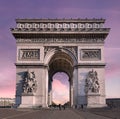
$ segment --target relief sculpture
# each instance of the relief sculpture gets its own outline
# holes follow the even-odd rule
[[[89,71],[87,75],[87,77],[85,81],[85,93],[99,93],[100,85],[99,86],[99,81],[97,72],[92,70],[93,71]]]
[[[23,93],[27,94],[31,94],[36,92],[37,88],[37,82],[35,78],[35,73],[33,72],[27,71],[24,75],[23,88]]]
[[[100,60],[101,58],[101,50],[99,49],[83,49],[81,52],[82,56],[81,59],[84,60]]]

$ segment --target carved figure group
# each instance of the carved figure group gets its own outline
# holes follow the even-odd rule
[[[100,50],[96,50],[98,49],[94,50],[85,50],[81,51],[83,52],[82,58],[86,59],[90,59],[89,58],[91,59],[94,58],[99,59],[100,57]]]
[[[23,88],[23,92],[27,94],[29,93],[33,93],[36,92],[37,88],[37,81],[35,79],[35,74],[36,73],[27,71],[24,76]]]
[[[99,83],[98,79],[97,72],[92,70],[93,71],[89,71],[87,77],[85,81],[85,92],[87,93],[91,92],[92,93],[99,93],[100,86]]]

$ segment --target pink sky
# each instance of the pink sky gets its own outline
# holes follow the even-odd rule
[[[105,45],[105,57],[107,65],[106,68],[106,93],[107,97],[119,97],[120,99],[120,92],[119,94],[120,86],[120,35],[119,31],[120,25],[120,1],[118,0],[89,0],[91,1],[85,0],[58,0],[60,1],[54,0],[33,0],[22,0],[16,1],[18,0],[0,0],[0,17],[1,15],[0,22],[0,97],[14,97],[15,95],[15,82],[16,78],[15,69],[15,65],[14,65],[16,58],[16,45],[15,40],[10,31],[10,27],[15,27],[15,19],[18,18],[105,18],[106,22],[105,26],[111,28],[110,34],[109,35],[106,40]],[[67,91],[67,87],[62,83],[58,80],[56,80],[54,84],[55,86],[60,85]],[[61,92],[57,89],[56,92],[58,91],[57,95]]]
[[[59,103],[63,104],[69,101],[69,86],[63,84],[58,80],[54,80],[52,85],[53,85],[52,93],[53,95],[52,94],[53,98],[52,96],[53,102],[55,102],[57,104],[61,104]]]
[[[58,104],[61,104],[59,103],[63,104],[69,101],[69,78],[67,74],[63,72],[59,72],[55,74],[54,74],[53,78],[52,91],[53,97],[53,101]]]

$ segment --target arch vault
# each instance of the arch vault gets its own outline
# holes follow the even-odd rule
[[[70,104],[72,107],[73,103],[73,74],[75,62],[74,63],[75,58],[74,54],[71,53],[70,51],[63,48],[56,48],[55,51],[55,53],[51,58],[48,64],[49,68],[48,73],[48,80],[49,78],[48,83],[49,81],[48,86],[48,105],[51,105],[52,103],[52,79],[53,75],[57,72],[65,72],[69,77],[69,81],[70,89],[69,93],[70,95],[69,99],[70,97]],[[71,55],[72,54],[74,58],[73,60],[72,58],[69,54],[69,51]],[[50,54],[49,51],[48,54]]]

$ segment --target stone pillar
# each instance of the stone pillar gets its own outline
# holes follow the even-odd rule
[[[49,84],[48,88],[49,86],[48,93],[48,105],[52,105],[52,82],[49,78]]]
[[[52,105],[52,90],[51,88],[50,95],[50,105]]]
[[[71,78],[70,81],[70,106],[73,107],[73,78]]]
[[[48,107],[48,78],[49,80],[48,75],[48,67],[46,65],[45,69],[45,73],[44,77],[46,77],[45,80],[45,102],[44,107]]]
[[[78,68],[76,67],[74,67],[73,76],[73,105],[76,106],[78,102],[77,98],[78,94]]]

